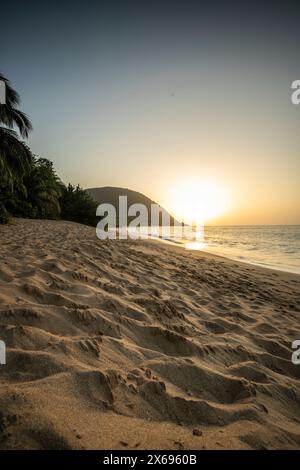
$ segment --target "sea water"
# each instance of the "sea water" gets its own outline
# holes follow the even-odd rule
[[[197,249],[223,256],[236,260],[271,268],[300,274],[300,225],[286,225],[244,226],[205,226],[203,236],[197,241],[193,242],[183,239],[179,234],[178,230],[174,230],[168,238],[169,242],[183,245],[189,249]]]

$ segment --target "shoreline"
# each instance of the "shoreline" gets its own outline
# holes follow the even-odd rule
[[[280,273],[284,273],[289,274],[300,277],[300,271],[298,272],[288,270],[280,269],[275,266],[268,265],[264,265],[257,262],[257,263],[246,260],[237,259],[232,257],[221,254],[203,249],[194,249],[186,248],[183,243],[179,242],[175,242],[171,240],[166,240],[153,237],[148,239],[148,240],[165,244],[171,246],[177,247],[184,250],[185,252],[202,253],[226,260],[228,260],[234,263],[242,263],[242,265],[247,265],[255,267],[264,269],[268,271],[274,271]],[[142,240],[146,242],[147,240]]]
[[[244,260],[235,258],[228,255],[228,256],[224,255],[220,255],[217,253],[212,252],[203,250],[207,253],[213,254],[215,256],[220,256],[233,261],[244,263],[248,265],[252,265],[256,267],[259,267],[273,271],[292,274],[299,276],[300,276],[300,268],[299,266],[299,271],[293,271],[287,268],[285,269],[281,269],[278,267],[274,265],[268,265],[267,263],[263,263],[252,261],[248,259]]]
[[[294,269],[287,266],[285,269],[273,265],[257,261],[252,261],[249,259],[244,260],[230,255],[222,254],[209,250],[211,249],[202,248],[198,249],[188,248],[187,249],[185,245],[189,243],[181,242],[170,239],[165,239],[158,237],[149,237],[149,239],[154,240],[171,245],[175,246],[179,246],[187,251],[193,251],[197,252],[197,251],[210,254],[216,256],[222,257],[229,260],[243,263],[267,269],[274,270],[280,272],[286,272],[291,274],[295,274],[300,276],[300,265],[298,268],[294,268],[298,271],[291,270]]]

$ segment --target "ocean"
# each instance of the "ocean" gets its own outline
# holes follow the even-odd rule
[[[204,227],[204,233],[201,242],[189,242],[177,236],[176,231],[174,231],[167,241],[172,243],[181,244],[190,249],[198,249],[215,254],[224,256],[232,259],[279,270],[300,274],[300,225],[280,225],[272,226],[268,225],[264,226],[208,226]]]
[[[300,225],[279,225],[274,226],[228,226],[214,227],[210,226],[204,228],[204,246],[203,250],[228,257],[237,260],[276,269],[300,274]]]

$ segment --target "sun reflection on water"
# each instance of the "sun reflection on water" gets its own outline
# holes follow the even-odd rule
[[[193,241],[195,242],[189,242],[184,245],[186,249],[191,250],[202,250],[206,247],[206,243],[197,241]]]

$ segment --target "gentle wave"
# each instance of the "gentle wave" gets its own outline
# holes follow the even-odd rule
[[[204,228],[203,238],[194,244],[177,236],[181,232],[174,229],[170,236],[163,240],[171,243],[182,244],[191,249],[200,249],[204,251],[230,258],[234,260],[241,261],[274,269],[300,274],[300,225],[284,226],[208,226]],[[152,238],[161,238],[156,234]]]

